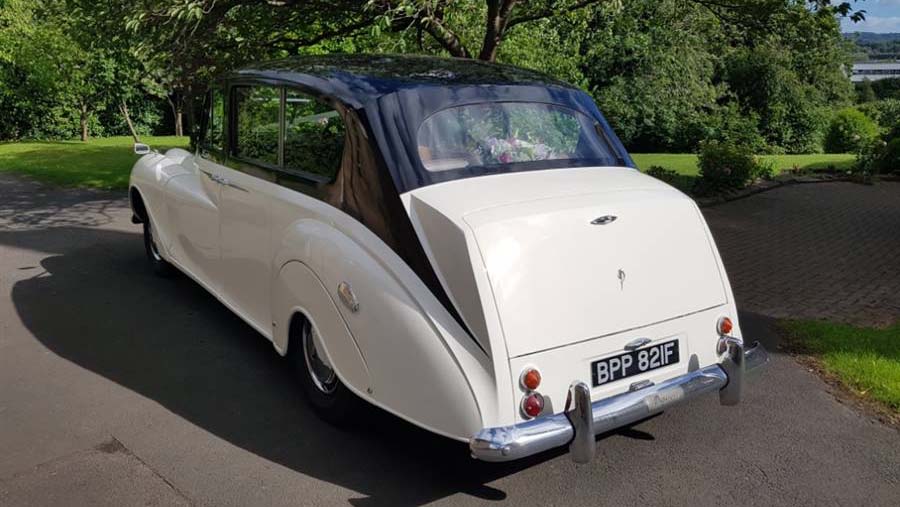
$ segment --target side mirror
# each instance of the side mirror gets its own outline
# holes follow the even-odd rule
[[[144,155],[149,154],[151,150],[149,146],[145,144],[141,143],[134,143],[133,149],[135,154],[140,155]]]

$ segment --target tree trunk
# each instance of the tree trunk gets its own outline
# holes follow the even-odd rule
[[[87,142],[89,137],[88,124],[88,113],[86,105],[82,105],[80,112],[81,140],[83,142]]]
[[[175,115],[175,136],[179,137],[183,136],[183,111],[180,109],[178,109]]]
[[[514,7],[519,0],[488,0],[488,12],[485,36],[478,59],[483,61],[494,62],[496,59],[498,50],[506,31],[510,16]]]
[[[122,98],[119,108],[126,122],[135,143],[139,143],[140,141],[132,122],[127,105],[127,102]]]
[[[166,97],[172,110],[174,121],[174,130],[175,136],[183,136],[184,134],[183,122],[184,98],[179,92],[174,92]]]

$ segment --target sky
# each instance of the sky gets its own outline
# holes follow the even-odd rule
[[[889,33],[893,32],[900,33],[900,0],[856,0],[853,6],[853,8],[866,11],[866,20],[862,22],[854,23],[845,18],[842,22],[844,32],[852,32],[861,31],[881,33]]]

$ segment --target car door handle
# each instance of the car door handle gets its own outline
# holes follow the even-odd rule
[[[222,177],[220,183],[231,188],[244,192],[249,193],[249,190],[241,186],[231,182],[227,179]]]
[[[201,170],[201,172],[207,176],[210,180],[224,186],[227,186],[243,192],[250,192],[247,189],[237,184],[231,182],[226,178],[222,176],[206,171]]]
[[[222,178],[219,176],[213,173],[203,170],[199,171],[201,172],[206,176],[212,181],[217,183],[222,184]]]

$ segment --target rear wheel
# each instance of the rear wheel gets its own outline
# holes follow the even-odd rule
[[[342,383],[324,353],[321,343],[322,338],[314,326],[308,319],[298,316],[291,321],[289,344],[291,351],[289,355],[295,370],[295,374],[311,405],[322,418],[334,424],[343,425],[351,423],[361,407],[361,400]]]
[[[175,271],[174,267],[163,258],[159,252],[153,226],[149,219],[145,219],[143,224],[144,244],[147,257],[155,274],[162,277],[169,277],[173,275]]]

